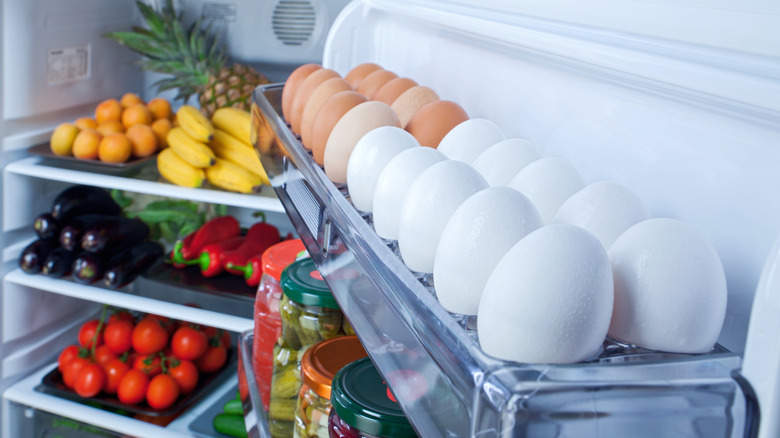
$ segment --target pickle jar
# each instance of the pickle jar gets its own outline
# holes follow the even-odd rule
[[[370,359],[366,357],[346,365],[337,373],[332,382],[331,395],[331,409],[328,422],[329,438],[395,438],[418,437],[390,390]]]
[[[301,360],[301,368],[302,386],[298,396],[295,417],[294,438],[306,438],[327,437],[328,431],[328,418],[331,407],[330,401],[332,380],[336,373],[346,365],[367,355],[357,336],[352,335],[334,338],[317,343],[308,349]]]
[[[343,327],[345,319],[337,303],[330,290],[311,259],[303,259],[290,264],[282,273],[280,282],[283,292],[279,305],[279,311],[281,319],[281,332],[273,351],[273,366],[268,421],[271,434],[274,438],[288,438],[293,436],[296,402],[302,384],[300,370],[301,359],[309,347],[321,341],[346,335]]]
[[[306,252],[305,247],[300,239],[282,241],[265,250],[261,256],[262,275],[259,283],[254,305],[254,332],[252,352],[253,360],[253,368],[264,409],[268,409],[270,401],[270,388],[273,365],[273,350],[277,340],[281,334],[281,321],[279,313],[279,302],[282,295],[281,276],[284,269]]]

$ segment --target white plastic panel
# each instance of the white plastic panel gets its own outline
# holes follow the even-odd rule
[[[780,183],[780,81],[780,59],[750,54],[756,38],[746,38],[743,53],[694,46],[689,43],[621,34],[608,29],[583,31],[518,13],[520,5],[508,12],[435,2],[417,3],[376,1],[352,3],[337,21],[325,47],[323,64],[344,74],[357,64],[370,61],[434,89],[441,97],[461,104],[471,117],[486,117],[498,123],[508,135],[531,139],[542,154],[569,159],[588,182],[615,180],[636,191],[648,206],[653,216],[678,218],[694,225],[712,241],[721,257],[728,277],[729,303],[727,316],[719,342],[734,352],[743,352],[752,299],[764,261],[780,228],[780,199],[772,195]],[[763,15],[745,13],[734,26],[740,31],[765,26]],[[674,11],[659,4],[652,5],[659,11]],[[716,19],[705,14],[700,20]]]

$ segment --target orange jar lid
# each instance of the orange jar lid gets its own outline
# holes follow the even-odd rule
[[[265,250],[261,257],[263,272],[280,281],[282,272],[287,266],[293,263],[301,252],[307,250],[300,239],[287,240],[276,244]]]
[[[342,368],[351,363],[368,355],[356,335],[346,335],[322,341],[310,347],[305,353],[301,360],[301,372],[303,384],[307,386],[319,396],[325,399],[330,399],[332,381],[336,373]]]

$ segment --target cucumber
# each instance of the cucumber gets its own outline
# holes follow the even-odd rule
[[[213,423],[214,429],[218,432],[227,435],[239,438],[247,438],[248,436],[245,425],[243,416],[221,413],[215,416]]]
[[[232,399],[225,404],[223,408],[224,413],[243,416],[243,408],[241,400],[237,399]]]

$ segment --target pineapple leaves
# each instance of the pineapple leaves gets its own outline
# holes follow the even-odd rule
[[[158,36],[163,36],[165,33],[165,25],[162,19],[155,11],[151,6],[144,3],[140,1],[136,1],[139,10],[144,18],[145,22],[149,27],[152,33]]]

